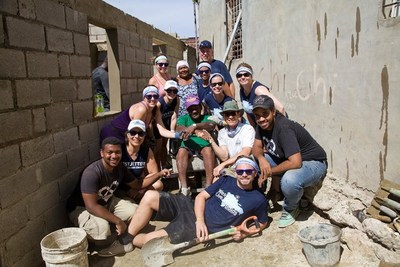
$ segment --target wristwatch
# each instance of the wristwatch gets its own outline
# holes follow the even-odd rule
[[[192,124],[192,127],[193,125],[195,130],[197,126],[197,125],[196,123]]]

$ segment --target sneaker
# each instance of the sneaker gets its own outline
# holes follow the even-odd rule
[[[184,188],[182,186],[181,191],[180,193],[185,196],[191,196],[191,189],[190,187]]]
[[[110,257],[118,255],[127,253],[133,251],[133,245],[130,241],[129,243],[125,245],[120,242],[119,240],[115,240],[109,247],[99,250],[97,255],[101,257]]]
[[[284,209],[283,210],[281,216],[281,217],[278,222],[278,227],[280,228],[284,228],[288,226],[293,224],[295,221],[295,220],[299,213],[299,209],[297,208],[294,210],[289,212]]]

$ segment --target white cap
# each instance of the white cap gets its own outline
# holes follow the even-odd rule
[[[128,128],[127,130],[129,131],[133,129],[134,128],[138,128],[142,130],[144,132],[146,132],[146,128],[145,123],[141,120],[135,119],[133,120],[129,123]]]
[[[170,88],[174,88],[178,89],[178,85],[177,82],[176,82],[173,80],[167,80],[164,86],[164,88],[165,90]]]

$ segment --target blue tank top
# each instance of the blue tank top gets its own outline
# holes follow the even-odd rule
[[[144,146],[145,145],[141,145],[139,151],[135,160],[132,160],[127,150],[126,146],[123,146],[122,153],[122,160],[121,160],[124,166],[133,174],[136,179],[140,179],[142,178],[142,174],[145,168],[148,156],[149,150],[149,148]]]
[[[210,94],[205,97],[204,102],[208,107],[211,113],[211,115],[217,116],[219,119],[223,120],[223,118],[222,114],[219,114],[222,112],[224,103],[228,101],[232,101],[234,99],[226,95],[220,104],[214,97],[213,94]]]
[[[164,97],[163,97],[158,100],[161,105],[160,109],[163,123],[164,123],[165,128],[170,130],[171,118],[175,110],[177,103],[177,98],[173,99],[173,101],[169,104],[166,103],[164,99]]]
[[[240,85],[240,97],[242,104],[243,109],[249,117],[251,117],[255,123],[255,118],[253,112],[253,106],[254,100],[256,96],[255,91],[258,86],[265,86],[268,90],[270,89],[266,86],[257,81],[255,81],[252,86],[250,93],[246,96],[244,92],[244,90]]]

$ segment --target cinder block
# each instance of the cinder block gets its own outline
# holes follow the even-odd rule
[[[128,78],[132,76],[131,63],[126,61],[121,61],[120,64],[120,69],[121,77]]]
[[[5,194],[0,194],[0,203],[3,210],[17,203],[20,203],[28,195],[36,191],[40,187],[39,183],[37,179],[37,169],[33,166],[19,171],[15,174],[4,179],[0,180],[0,192],[8,192]],[[14,209],[14,207],[11,208]]]
[[[118,44],[118,49],[119,59],[122,60],[125,58],[125,46],[121,44]]]
[[[153,75],[153,67],[150,65],[143,64],[141,65],[142,69],[142,77],[144,77],[150,79]]]
[[[122,95],[122,108],[125,109],[129,108],[132,104],[136,102],[133,102],[133,98],[132,94],[125,94],[127,95]]]
[[[140,90],[141,93],[143,88],[138,88],[138,86],[137,79],[127,79],[127,87],[128,93],[137,92]]]
[[[136,62],[139,63],[145,63],[146,61],[146,54],[143,49],[136,49]]]
[[[18,9],[18,1],[4,1],[4,0],[0,2],[0,11],[3,11],[10,14],[17,15]]]
[[[69,77],[71,74],[70,69],[69,56],[67,55],[59,55],[58,60],[60,73],[61,77]]]
[[[12,83],[8,80],[0,80],[0,110],[10,109],[14,107],[13,98],[13,94],[11,84]]]
[[[122,78],[120,81],[120,86],[121,92],[120,90],[121,95],[127,94],[128,93],[127,82],[128,79]]]
[[[130,40],[129,39],[129,33],[126,29],[118,27],[118,43],[124,44],[125,45],[129,45]]]
[[[139,80],[138,78],[138,89],[141,94],[143,90],[147,85],[148,83],[148,79],[144,78],[140,78]]]
[[[19,139],[20,138],[26,138],[32,135],[33,126],[32,122],[29,118],[31,117],[31,112],[28,110],[24,110],[20,111],[4,113],[0,114],[0,144],[10,141]]]
[[[58,202],[54,207],[46,212],[44,217],[46,233],[49,233],[64,227],[70,226],[69,220],[65,211],[65,202]]]
[[[86,124],[81,124],[79,127],[79,138],[82,144],[83,143],[91,143],[95,141],[96,139],[98,143],[99,135],[99,130],[97,122],[93,121],[95,122],[90,122]]]
[[[71,56],[70,59],[70,65],[71,75],[75,77],[80,77],[85,76],[89,77],[91,76],[91,72],[90,57],[88,56]]]
[[[46,135],[48,136],[43,136],[21,143],[21,150],[22,166],[29,166],[33,164],[49,157],[54,154],[54,150],[53,137],[52,135]]]
[[[71,171],[83,169],[83,167],[89,163],[89,150],[87,145],[84,145],[79,147],[72,149],[67,152],[67,158],[68,170]]]
[[[40,108],[38,109],[34,109],[32,110],[33,120],[33,129],[34,133],[42,133],[46,131],[46,123],[45,110],[44,108]]]
[[[60,28],[64,28],[66,27],[65,23],[65,19],[64,6],[56,1],[40,0],[35,0],[36,13],[37,17],[38,20],[54,26],[56,26]]]
[[[152,50],[152,45],[151,47],[152,43],[151,38],[150,38],[147,36],[140,36],[140,47],[145,50]]]
[[[88,99],[93,99],[93,91],[92,86],[91,79],[87,79],[83,80],[77,80],[78,87],[77,85],[78,98],[79,100]]]
[[[98,143],[93,143],[89,144],[89,158],[90,162],[96,160],[100,158],[100,144]]]
[[[136,47],[134,48],[139,48],[140,46],[140,38],[139,34],[134,32],[130,32],[130,42],[131,46]]]
[[[67,29],[75,31],[86,34],[88,33],[88,28],[87,15],[83,13],[73,10],[67,7],[65,9],[66,13]]]
[[[33,0],[19,0],[18,2],[19,8],[19,12],[20,16],[26,18],[31,19],[35,19],[35,8]]]
[[[7,255],[8,261],[12,266],[18,261],[27,253],[32,250],[39,245],[41,240],[45,235],[44,226],[45,226],[43,218],[39,218],[28,222],[24,228],[19,231],[6,242]],[[28,238],[29,242],[26,242]]]
[[[26,77],[25,62],[25,57],[23,52],[21,51],[0,48],[0,78],[22,78]]]
[[[32,250],[26,253],[23,257],[18,259],[18,261],[13,264],[13,267],[23,267],[35,265],[39,265],[38,266],[43,263],[43,260],[41,256],[41,250],[40,246],[35,246]]]
[[[146,55],[145,60],[146,58],[146,63],[150,65],[152,69],[153,67],[153,52],[151,51],[146,51]]]
[[[127,46],[125,48],[125,59],[128,61],[135,62],[136,57],[135,52],[136,52],[134,48]]]
[[[31,23],[25,20],[19,19],[12,17],[7,17],[6,19],[8,35],[9,37],[9,42],[11,46],[32,48],[40,50],[44,50],[46,45],[45,41],[45,37],[44,28],[42,25]]]
[[[0,162],[0,179],[12,174],[16,172],[21,166],[21,158],[18,145],[12,145],[0,149],[0,158],[2,159]]]
[[[48,130],[53,130],[59,128],[65,128],[72,125],[73,123],[72,111],[72,107],[71,104],[67,103],[57,103],[45,108],[46,116],[47,120],[46,121],[46,125]]]
[[[139,78],[142,76],[141,69],[142,71],[141,67],[141,64],[137,63],[133,63],[131,64],[132,68],[132,78]]]
[[[51,98],[56,102],[68,100],[76,100],[77,98],[77,88],[75,80],[71,79],[57,79],[55,80],[51,80],[50,82]]]
[[[89,43],[89,39],[87,35],[74,33],[74,41],[75,53],[79,55],[90,55]]]
[[[74,127],[67,130],[61,131],[57,133],[54,134],[54,139],[55,153],[59,153],[64,152],[79,145],[78,128]]]
[[[79,124],[86,121],[91,120],[94,116],[94,103],[90,98],[90,100],[79,102],[73,103],[73,109],[74,123]]]
[[[35,192],[28,197],[27,196],[28,210],[28,216],[30,220],[35,220],[37,217],[42,216],[45,211],[52,208],[55,202],[58,202],[60,199],[59,194],[58,181],[53,182],[42,186]]]
[[[60,196],[61,201],[67,200],[74,190],[78,183],[80,174],[86,166],[86,165],[78,169],[71,172],[68,172],[68,174],[62,177],[58,180]]]
[[[4,205],[0,213],[0,241],[3,243],[4,240],[6,240],[24,226],[28,220],[26,205],[25,201],[21,201],[15,205],[9,208],[5,208]],[[1,199],[1,194],[0,197]]]
[[[74,48],[73,37],[72,32],[67,31],[50,27],[46,27],[46,33],[47,43],[49,51],[72,53],[74,52]]]
[[[30,106],[41,105],[50,103],[51,98],[50,97],[50,90],[49,81],[45,80],[17,80],[15,83],[16,89],[17,103],[18,107],[26,107]]]
[[[35,174],[36,172],[36,180],[40,182],[43,185],[56,181],[61,177],[67,173],[67,164],[66,157],[65,153],[59,153],[43,161],[42,161],[36,165]]]
[[[58,63],[58,59],[56,54],[52,54],[35,52],[27,52],[28,76],[31,77],[37,78],[44,77],[42,78],[59,77]]]

